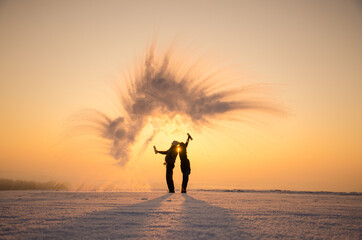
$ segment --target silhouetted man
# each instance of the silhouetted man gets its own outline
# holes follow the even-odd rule
[[[187,147],[190,139],[192,140],[191,136],[188,133],[188,137],[186,143],[181,142],[180,144],[179,142],[179,155],[181,162],[181,170],[183,174],[182,188],[181,193],[186,193],[186,190],[189,178],[189,175],[191,171],[190,164],[190,162],[187,156]]]
[[[175,192],[174,189],[173,174],[174,164],[178,153],[177,151],[177,147],[179,143],[177,141],[173,141],[170,148],[166,151],[158,151],[154,145],[154,149],[156,154],[158,153],[166,155],[165,157],[165,161],[164,165],[166,165],[166,179],[168,187],[170,193],[174,193]]]

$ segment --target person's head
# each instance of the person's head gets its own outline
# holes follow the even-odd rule
[[[176,147],[179,143],[178,141],[173,141],[172,143],[172,147]]]
[[[184,148],[186,147],[186,144],[184,142],[180,142],[179,145],[179,147]]]

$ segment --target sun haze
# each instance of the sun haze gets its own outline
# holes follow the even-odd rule
[[[319,1],[311,3],[299,1],[184,1],[180,2],[158,1],[9,1],[0,2],[0,178],[46,181],[63,181],[71,183],[74,189],[92,189],[103,190],[165,188],[163,157],[154,154],[153,145],[162,150],[167,150],[173,140],[185,141],[189,131],[195,140],[189,142],[188,153],[191,163],[190,188],[223,188],[362,191],[362,147],[362,111],[361,104],[362,74],[362,23],[361,4],[357,1]],[[181,176],[177,159],[174,178],[176,187],[180,185]],[[142,82],[144,72],[158,75]],[[156,34],[159,39],[153,49],[151,40]],[[185,88],[181,85],[182,79],[189,79]],[[153,63],[157,65],[156,72],[152,72]]]

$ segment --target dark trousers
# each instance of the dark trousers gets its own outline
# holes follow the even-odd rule
[[[186,190],[189,178],[190,171],[186,171],[188,170],[184,171],[183,172],[183,178],[182,185],[182,189]]]
[[[166,167],[166,179],[169,191],[170,192],[174,192],[174,186],[173,177],[173,173],[174,165],[171,165],[167,164]]]

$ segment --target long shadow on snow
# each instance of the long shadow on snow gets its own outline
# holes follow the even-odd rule
[[[172,195],[166,194],[148,201],[139,203],[86,214],[86,215],[64,223],[55,227],[46,229],[43,228],[33,229],[33,233],[29,233],[29,239],[146,239],[150,238],[173,239],[248,239],[253,238],[242,230],[242,223],[235,218],[229,210],[211,205],[204,201],[198,200],[187,195],[181,195],[184,199],[180,206],[175,205],[176,209],[160,208],[161,204]]]
[[[198,200],[186,194],[182,196],[186,199],[183,203],[183,214],[180,232],[184,233],[184,239],[249,239],[253,237],[251,235],[243,231],[243,227],[241,222],[235,218],[229,210],[219,207],[211,205],[204,201]]]
[[[156,217],[155,215],[163,214],[165,213],[159,213],[157,210],[163,201],[171,195],[166,194],[159,197],[143,202],[125,206],[112,208],[104,211],[99,211],[87,214],[85,216],[77,218],[54,228],[48,229],[37,229],[37,233],[33,232],[30,237],[32,239],[120,239],[131,238],[135,239],[146,238],[149,236],[148,229],[145,227],[149,221]]]

